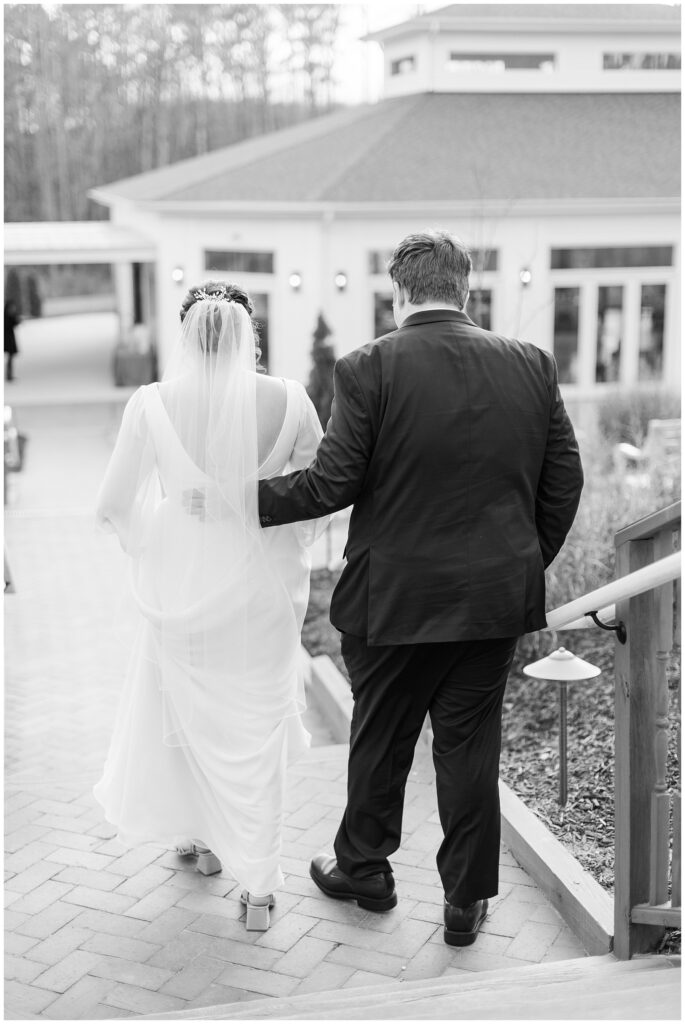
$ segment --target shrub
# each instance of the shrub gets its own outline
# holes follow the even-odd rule
[[[670,419],[681,418],[680,398],[677,394],[656,390],[634,390],[608,396],[599,407],[598,426],[603,439],[613,444],[626,442],[641,447],[646,435],[649,419]]]
[[[313,335],[312,359],[313,365],[307,387],[307,392],[317,411],[322,427],[325,429],[330,416],[333,394],[333,372],[336,360],[333,347],[325,341],[332,333],[323,315],[320,312]]]
[[[594,443],[586,442],[581,451],[585,476],[585,483],[575,521],[560,552],[546,572],[547,609],[552,610],[615,579],[615,561],[614,538],[617,530],[678,500],[681,480],[654,473],[648,483],[638,477],[620,473],[616,469],[606,470],[611,461],[607,443],[595,438]],[[552,631],[530,634],[521,640],[525,654],[545,654],[564,641]]]

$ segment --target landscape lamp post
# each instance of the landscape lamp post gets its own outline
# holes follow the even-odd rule
[[[559,719],[559,758],[560,766],[559,789],[559,804],[564,807],[567,801],[567,692],[569,683],[593,678],[601,674],[601,669],[574,655],[563,647],[560,648],[541,660],[524,667],[524,673],[534,678],[556,682],[558,689]]]

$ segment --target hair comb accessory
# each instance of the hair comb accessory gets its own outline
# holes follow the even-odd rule
[[[202,288],[197,290],[193,293],[195,300],[210,300],[219,301],[226,298],[226,287],[222,285],[216,287],[211,293]]]

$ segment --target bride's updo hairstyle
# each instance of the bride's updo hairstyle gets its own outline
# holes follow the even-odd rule
[[[234,302],[243,306],[250,317],[254,339],[255,351],[255,370],[260,373],[267,373],[266,369],[261,364],[261,349],[259,343],[259,323],[253,318],[254,306],[247,292],[234,284],[220,281],[206,281],[199,285],[191,287],[183,300],[180,310],[180,319],[182,323],[187,314],[194,304],[200,301],[206,300]],[[220,311],[215,308],[213,312],[208,310],[207,316],[216,319],[216,323],[208,323],[209,332],[218,334],[221,324]]]

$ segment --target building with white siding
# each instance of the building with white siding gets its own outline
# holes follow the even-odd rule
[[[680,374],[680,10],[670,5],[457,4],[372,34],[368,43],[384,48],[385,98],[93,190],[92,197],[108,206],[112,223],[144,237],[157,253],[146,272],[153,283],[151,317],[162,362],[177,329],[179,303],[188,286],[213,276],[235,280],[252,294],[264,327],[269,371],[307,381],[312,336],[319,311],[325,315],[338,356],[393,328],[385,262],[394,245],[408,233],[428,227],[443,227],[459,235],[473,251],[475,267],[467,312],[483,326],[533,342],[555,353],[567,398],[595,397],[621,386],[677,386]],[[119,272],[122,308],[131,310],[129,270],[123,263]]]

